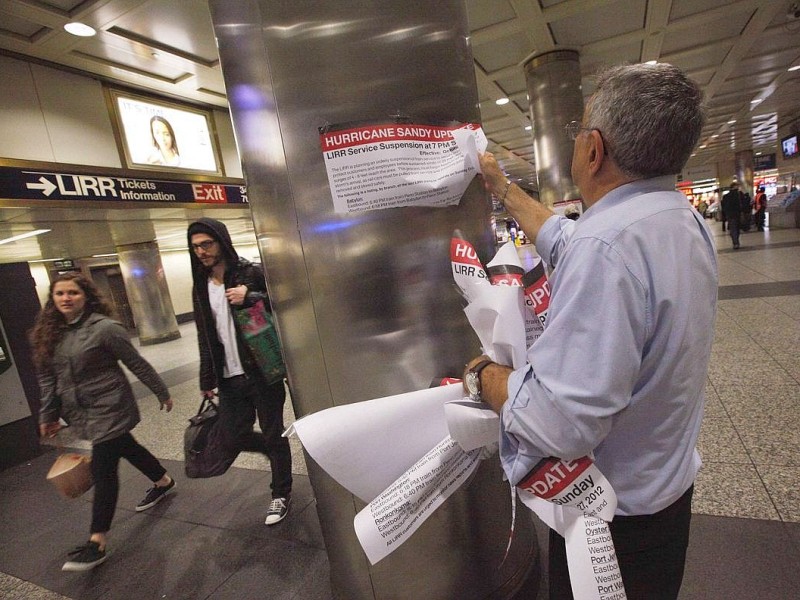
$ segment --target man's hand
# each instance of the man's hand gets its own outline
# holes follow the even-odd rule
[[[555,214],[543,204],[530,196],[517,185],[509,182],[493,155],[488,152],[478,156],[486,189],[501,200],[507,211],[517,222],[528,238],[535,241],[541,228],[548,219]]]
[[[238,306],[243,304],[247,293],[248,288],[244,284],[236,287],[226,289],[225,293],[226,297],[230,304]]]
[[[160,410],[161,410],[166,407],[166,412],[170,412],[172,410],[173,406],[173,402],[171,398],[169,398],[164,401],[160,403]]]
[[[487,152],[478,156],[484,180],[484,184],[487,190],[498,198],[502,198],[506,194],[506,190],[509,183],[505,175],[502,171],[493,154]]]
[[[44,423],[40,424],[40,433],[41,437],[47,437],[51,438],[55,436],[62,427],[61,423],[57,421],[56,422]]]

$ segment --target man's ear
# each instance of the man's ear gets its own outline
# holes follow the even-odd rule
[[[600,170],[604,161],[607,157],[605,150],[604,141],[601,134],[598,130],[592,130],[588,132],[589,138],[588,142],[589,142],[587,151],[589,155],[588,165],[593,174]]]

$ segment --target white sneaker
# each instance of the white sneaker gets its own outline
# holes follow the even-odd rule
[[[279,497],[272,500],[270,504],[265,522],[266,525],[272,525],[276,524],[282,520],[287,516],[290,502],[290,497]]]

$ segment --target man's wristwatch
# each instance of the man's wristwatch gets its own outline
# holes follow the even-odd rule
[[[468,391],[470,399],[477,401],[482,401],[481,388],[480,373],[488,365],[494,362],[490,360],[485,360],[478,363],[467,371],[465,384]]]

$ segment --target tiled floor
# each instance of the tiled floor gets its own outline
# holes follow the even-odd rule
[[[156,400],[137,382],[144,422],[136,429],[137,438],[163,460],[178,481],[178,492],[145,514],[132,511],[149,483],[127,464],[123,469],[121,498],[110,540],[113,554],[105,565],[88,574],[61,573],[64,552],[84,539],[90,511],[88,497],[66,503],[43,483],[53,452],[0,474],[0,597],[52,600],[110,598],[116,600],[161,598],[326,600],[332,597],[328,579],[328,564],[301,451],[293,440],[295,488],[291,517],[275,528],[262,525],[268,499],[264,458],[242,454],[229,474],[209,481],[183,478],[181,442],[184,424],[198,405],[196,343],[193,323],[181,326],[182,339],[142,349],[170,386],[177,408],[170,414],[158,411]],[[742,248],[734,252],[719,223],[713,223],[719,252],[720,298],[712,361],[707,383],[708,403],[700,444],[704,465],[696,486],[691,544],[681,600],[800,599],[800,265],[800,229],[743,233]],[[287,423],[294,417],[287,406]]]

